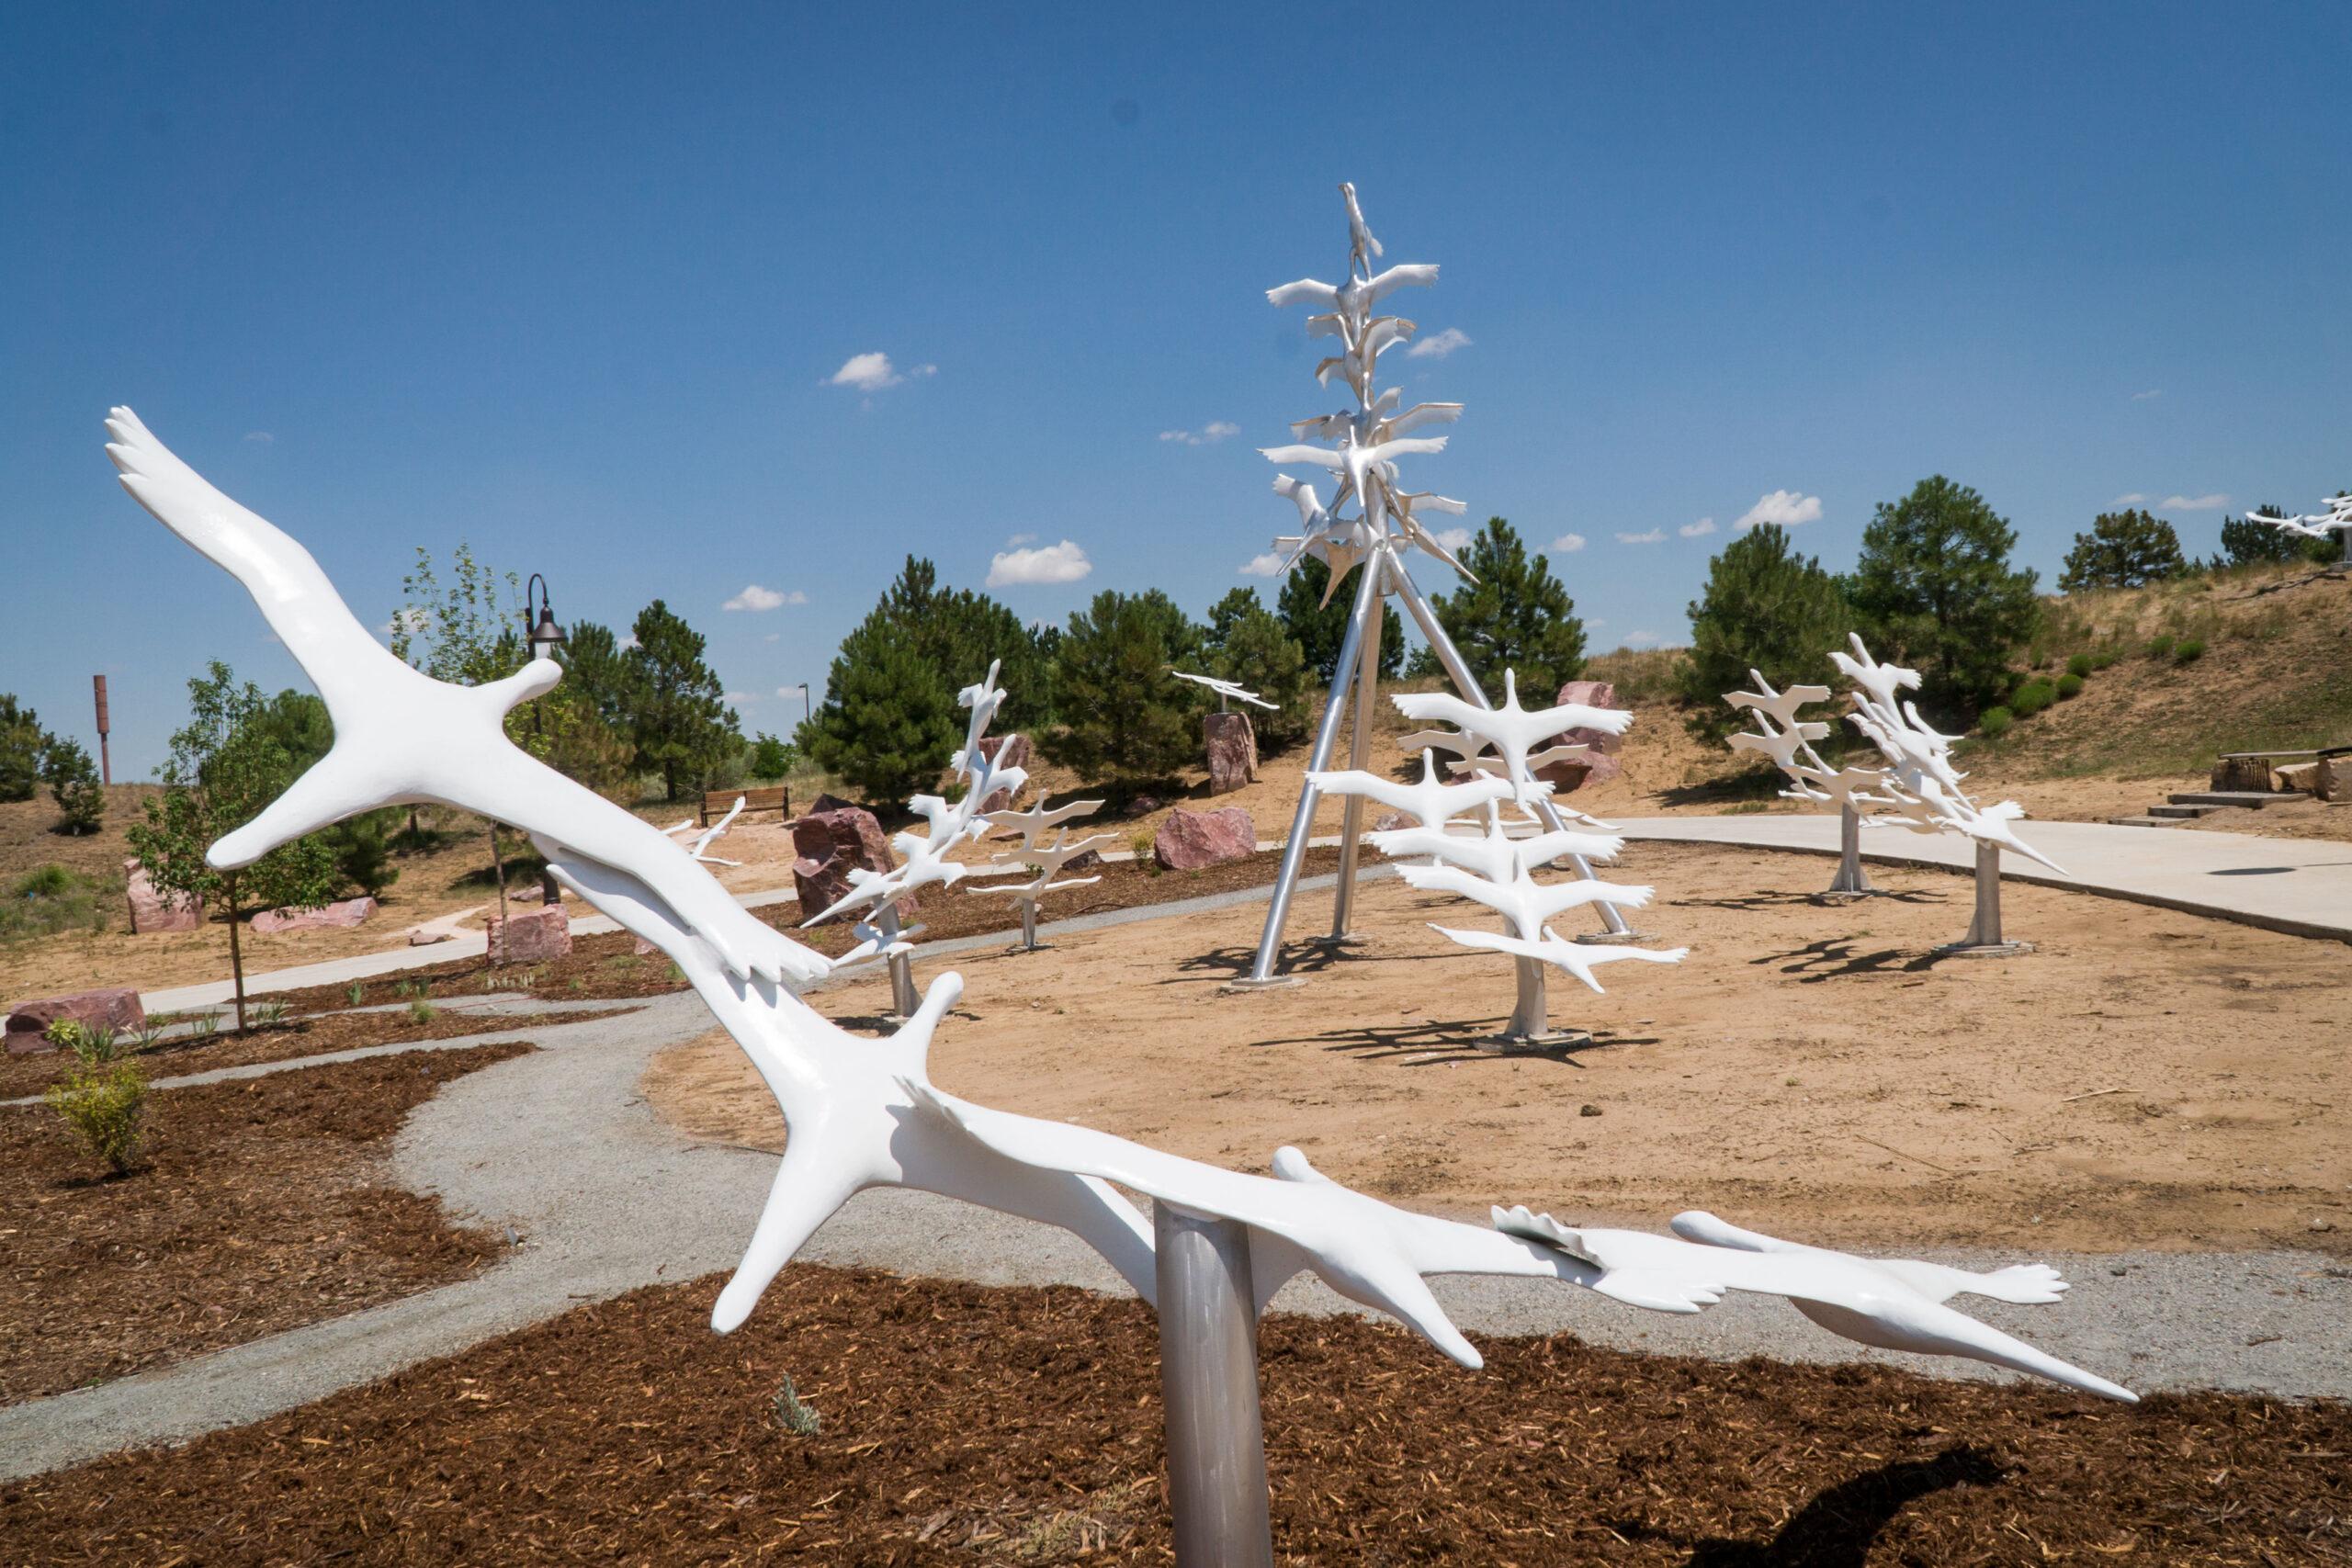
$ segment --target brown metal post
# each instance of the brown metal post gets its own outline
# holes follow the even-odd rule
[[[102,784],[111,785],[110,758],[108,743],[110,721],[107,675],[100,673],[93,676],[96,726],[99,741]]]

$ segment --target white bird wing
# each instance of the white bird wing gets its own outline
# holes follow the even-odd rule
[[[225,495],[164,445],[127,406],[112,409],[105,425],[114,440],[106,447],[126,491],[171,531],[245,586],[275,634],[317,686],[339,728],[356,724],[369,684],[392,671],[415,675],[365,629],[306,547],[262,517]]]
[[[1572,854],[1597,861],[1615,860],[1625,843],[1623,836],[1562,829],[1516,841],[1515,847],[1522,863],[1532,870],[1552,863]],[[1509,797],[1508,782],[1497,781],[1505,784],[1500,797]]]
[[[1374,303],[1400,287],[1435,285],[1440,270],[1437,264],[1405,264],[1391,267],[1370,279],[1361,289],[1367,303]],[[1332,297],[1336,302],[1336,289]]]
[[[1459,402],[1422,402],[1385,422],[1383,427],[1384,434],[1390,437],[1402,436],[1427,424],[1453,423],[1461,417],[1464,405]]]
[[[1449,693],[1393,694],[1392,701],[1399,713],[1408,717],[1453,724],[1464,732],[1464,739],[1476,739],[1482,735],[1477,724],[1487,717],[1490,710],[1469,703]],[[1462,750],[1459,746],[1448,746],[1449,750]]]
[[[1613,884],[1592,878],[1577,878],[1553,884],[1534,884],[1527,901],[1540,922],[1547,921],[1568,910],[1603,902],[1621,908],[1642,908],[1647,906],[1655,893],[1653,886]]]
[[[1305,776],[1319,792],[1328,795],[1356,795],[1374,800],[1393,809],[1412,810],[1414,807],[1413,792],[1408,787],[1366,771],[1359,770],[1310,771]]]
[[[1443,436],[1432,437],[1402,437],[1385,441],[1359,449],[1359,459],[1369,462],[1385,462],[1401,456],[1417,455],[1431,455],[1444,451],[1450,438]]]
[[[1450,834],[1433,826],[1377,831],[1368,835],[1369,840],[1385,855],[1395,860],[1427,854],[1466,868],[1498,877],[1509,875],[1510,846],[1494,844],[1483,838]]]
[[[1340,469],[1344,462],[1340,450],[1301,444],[1259,449],[1270,462],[1280,464],[1315,464],[1335,470]]]
[[[1336,307],[1339,303],[1339,288],[1310,278],[1295,281],[1268,290],[1267,297],[1271,304],[1279,308],[1304,303],[1329,309]]]
[[[1597,993],[1606,994],[1593,975],[1593,968],[1602,963],[1629,960],[1663,964],[1678,963],[1688,954],[1687,947],[1657,951],[1625,945],[1567,943],[1547,933],[1544,941],[1531,942],[1498,933],[1462,931],[1432,924],[1431,929],[1463,945],[1491,950],[1551,964],[1575,976]]]
[[[1591,729],[1608,735],[1623,735],[1631,726],[1634,716],[1630,710],[1608,709],[1571,703],[1546,708],[1528,710],[1528,728],[1540,735],[1555,735],[1579,728]]]

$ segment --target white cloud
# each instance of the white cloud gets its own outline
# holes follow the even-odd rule
[[[1091,572],[1091,563],[1082,547],[1065,538],[1057,545],[1016,549],[993,555],[985,585],[991,588],[1017,584],[1056,584],[1080,581]]]
[[[1819,520],[1823,514],[1821,502],[1817,496],[1806,496],[1793,491],[1777,490],[1759,498],[1758,502],[1736,522],[1735,526],[1743,530],[1765,524],[1774,524],[1788,526]]]
[[[763,700],[756,694],[745,692],[729,691],[722,694],[722,700],[728,704],[735,705],[742,705],[753,704]]]
[[[2222,511],[2227,509],[2231,497],[2225,493],[2212,492],[2194,497],[2175,494],[2157,503],[2159,509],[2169,511]]]
[[[805,604],[808,601],[806,593],[801,591],[778,592],[755,583],[747,585],[741,592],[723,604],[722,610],[729,612],[766,612],[782,606]]]
[[[1271,578],[1281,574],[1283,558],[1275,552],[1266,552],[1253,557],[1239,569],[1238,575]]]
[[[1551,549],[1563,553],[1571,553],[1582,550],[1588,542],[1585,536],[1570,531],[1560,536],[1552,542]]]
[[[2151,389],[2132,394],[2132,400],[2148,400],[2160,398],[2163,394],[2162,389]]]
[[[1660,640],[1657,634],[1645,631],[1636,631],[1624,637],[1624,646],[1630,649],[1643,649],[1656,646]]]
[[[1006,543],[1008,548],[1019,547],[1035,543],[1038,536],[1035,533],[1023,532],[1014,534],[1009,536]]]
[[[781,634],[775,633],[769,633],[763,637],[763,641],[771,643],[778,641]]]
[[[1215,444],[1238,434],[1240,426],[1229,421],[1213,420],[1197,431],[1180,429],[1162,430],[1157,438],[1161,442],[1194,446]]]
[[[1678,533],[1681,537],[1690,538],[1704,536],[1714,532],[1716,526],[1712,516],[1706,516],[1679,528]]]
[[[1406,350],[1407,357],[1434,357],[1442,358],[1462,348],[1471,345],[1472,340],[1458,328],[1450,327],[1411,344]]]
[[[829,378],[827,384],[848,387],[869,393],[901,384],[910,378],[936,375],[937,366],[926,363],[912,367],[902,372],[894,367],[888,355],[879,351],[854,355]]]
[[[1666,536],[1663,529],[1659,528],[1644,533],[1616,532],[1615,536],[1620,544],[1634,545],[1653,544],[1662,542]]]
[[[2109,504],[2112,506],[2136,506],[2143,504],[2150,499],[2144,492],[2130,492],[2117,497]]]
[[[246,433],[243,437],[243,442],[264,445],[274,444],[274,434],[267,431],[254,430]]]
[[[1465,526],[1456,526],[1431,532],[1430,536],[1435,543],[1457,556],[1468,548],[1474,538],[1473,531]]]

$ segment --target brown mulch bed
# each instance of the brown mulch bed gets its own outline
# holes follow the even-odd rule
[[[508,1043],[393,1055],[151,1095],[141,1163],[126,1176],[107,1177],[47,1106],[0,1109],[0,1404],[60,1393],[375,1304],[461,1277],[495,1256],[504,1238],[451,1225],[436,1201],[379,1184],[377,1146],[443,1084],[535,1047]]]
[[[40,1562],[1167,1562],[1156,1329],[1140,1303],[1064,1289],[995,1289],[795,1266],[744,1330],[722,1339],[707,1327],[718,1280],[641,1291],[254,1425],[0,1487],[0,1556]],[[2222,1395],[2160,1397],[2129,1409],[2045,1388],[1938,1382],[1885,1371],[1639,1357],[1555,1338],[1479,1340],[1488,1369],[1467,1374],[1392,1327],[1283,1314],[1268,1319],[1261,1337],[1276,1556],[1289,1563],[1934,1564],[2132,1561],[2163,1564],[2338,1562],[2352,1543],[2352,1410]],[[771,1403],[786,1375],[822,1420],[813,1437],[786,1432]]]
[[[224,1029],[207,1040],[172,1039],[144,1052],[126,1051],[152,1080],[226,1067],[283,1061],[367,1046],[442,1040],[507,1030],[541,1029],[611,1017],[628,1009],[584,1010],[565,1012],[487,1014],[443,1008],[421,1023],[408,1012],[338,1013],[299,1019],[280,1026],[256,1027],[242,1037]],[[63,1050],[24,1055],[0,1055],[0,1100],[34,1095],[68,1074],[76,1058]]]
[[[544,999],[629,998],[668,994],[686,987],[665,956],[637,954],[629,933],[610,933],[577,938],[566,957],[494,971],[497,988],[525,992]],[[1048,896],[1040,908],[1043,921],[1185,899],[1272,884],[1280,867],[1280,853],[1268,852],[1195,872],[1159,872],[1130,863],[1107,863],[1083,874],[1102,874],[1100,883]],[[1019,929],[1013,900],[1001,895],[968,895],[969,881],[944,890],[926,888],[917,894],[918,943]],[[369,1004],[397,1000],[397,986],[422,987],[428,998],[478,993],[485,972],[481,959],[468,959],[408,971],[365,983],[362,1000]],[[854,944],[848,923],[840,921],[803,932],[796,903],[752,909],[752,916],[831,956]],[[270,994],[299,1011],[350,1005],[347,985]],[[1337,871],[1337,848],[1309,849],[1303,874],[1312,875]],[[1385,858],[1366,846],[1362,854],[1366,864]]]

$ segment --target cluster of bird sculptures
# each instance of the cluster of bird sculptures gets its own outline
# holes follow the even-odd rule
[[[1345,1297],[1398,1318],[1465,1366],[1482,1360],[1430,1292],[1425,1275],[1465,1273],[1544,1277],[1657,1311],[1694,1313],[1732,1289],[1781,1296],[1836,1333],[1881,1348],[1973,1358],[2121,1400],[2132,1393],[1945,1304],[1962,1291],[2010,1302],[2055,1302],[2063,1284],[2032,1265],[1983,1274],[1786,1246],[1694,1213],[1678,1218],[1672,1237],[1564,1224],[1513,1208],[1487,1228],[1403,1211],[1322,1177],[1295,1148],[1276,1151],[1269,1176],[1237,1173],[1078,1126],[987,1108],[940,1090],[928,1080],[927,1045],[963,987],[956,974],[940,975],[903,1026],[880,1038],[854,1037],[811,1010],[786,981],[812,979],[829,967],[808,948],[752,918],[676,840],[532,758],[508,739],[501,720],[516,703],[553,689],[563,671],[543,657],[507,680],[471,688],[438,682],[397,659],[367,631],[301,544],[216,490],[121,407],[108,419],[109,454],[128,491],[169,529],[240,581],[325,700],[334,727],[334,750],[255,820],[211,847],[214,865],[239,868],[288,840],[363,810],[412,802],[442,802],[525,828],[563,885],[666,953],[754,1064],[786,1121],[787,1146],[744,1256],[714,1307],[714,1326],[732,1330],[816,1228],[854,1192],[880,1185],[925,1189],[1069,1229],[1096,1249],[1147,1301],[1155,1298],[1153,1225],[1113,1183],[1182,1210],[1245,1226],[1259,1307],[1295,1273],[1309,1269]],[[939,858],[979,819],[943,810],[894,878],[876,878],[865,901],[962,874]],[[957,762],[981,799],[1012,772],[989,769],[977,742],[1001,695],[988,680],[967,691],[972,737]],[[1530,781],[1501,779],[1523,803]]]
[[[2352,491],[2345,491],[2322,499],[2326,510],[2323,513],[2290,516],[2254,512],[2247,513],[2248,520],[2271,525],[2309,538],[2324,539],[2333,533],[2340,536],[2345,562],[2352,562]]]
[[[1421,778],[1403,784],[1361,769],[1309,773],[1310,782],[1323,793],[1364,797],[1414,818],[1416,826],[1374,831],[1370,841],[1400,862],[1399,874],[1417,889],[1454,894],[1492,909],[1506,922],[1500,933],[1432,924],[1432,929],[1463,946],[1501,953],[1514,958],[1517,985],[1513,1012],[1494,1044],[1505,1049],[1559,1041],[1549,1026],[1544,970],[1561,969],[1600,992],[1594,967],[1611,962],[1677,963],[1688,951],[1563,941],[1549,927],[1561,913],[1604,904],[1622,909],[1645,907],[1652,888],[1602,882],[1585,869],[1590,862],[1614,860],[1624,841],[1593,818],[1571,812],[1580,826],[1547,829],[1532,807],[1549,799],[1554,786],[1533,772],[1562,754],[1581,756],[1585,748],[1553,746],[1553,739],[1572,728],[1622,735],[1631,724],[1631,712],[1573,703],[1530,710],[1519,703],[1514,670],[1505,671],[1506,702],[1491,709],[1446,694],[1397,694],[1391,700],[1407,717],[1452,724],[1454,729],[1408,736],[1408,746],[1420,745]],[[1465,782],[1447,784],[1439,778],[1434,752],[1441,748],[1455,753]],[[1532,873],[1568,859],[1579,874],[1551,884],[1537,883]],[[1454,832],[1449,825],[1476,813],[1480,830]],[[1500,809],[1507,804],[1516,816],[1506,825]]]
[[[1068,822],[1094,814],[1104,803],[1100,800],[1069,801],[1047,809],[1042,797],[1025,810],[1002,809],[987,814],[987,821],[996,834],[1016,834],[1020,843],[975,871],[975,874],[1023,874],[1029,880],[1016,883],[997,883],[968,890],[978,894],[1008,894],[1014,901],[1022,921],[1022,938],[1016,951],[1035,951],[1042,946],[1036,936],[1037,902],[1046,893],[1099,883],[1100,875],[1055,880],[1066,864],[1113,841],[1114,834],[1097,834],[1071,840]]]

